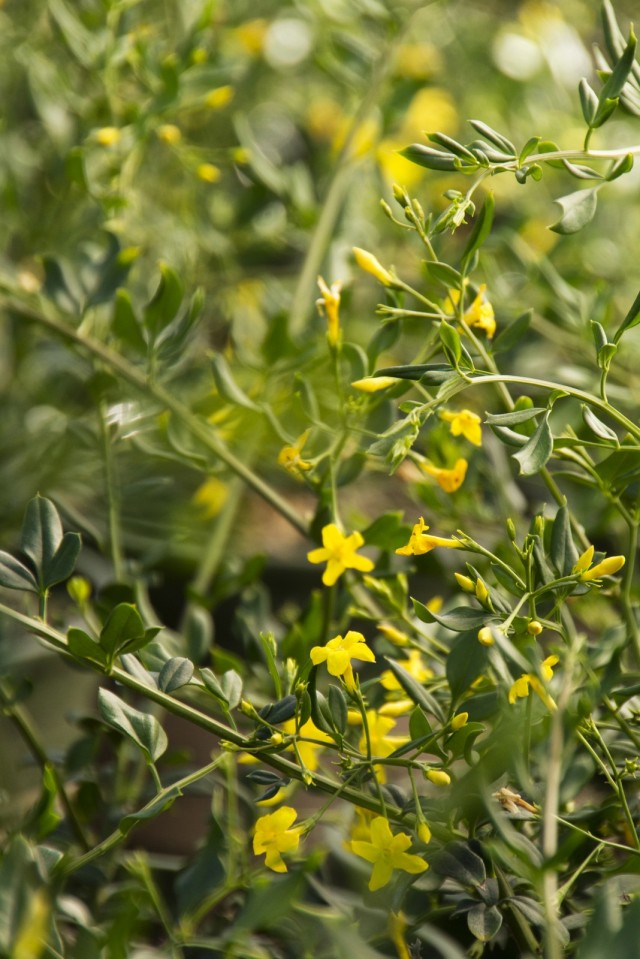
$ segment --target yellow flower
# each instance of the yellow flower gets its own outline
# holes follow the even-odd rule
[[[281,857],[281,853],[294,851],[298,849],[300,838],[303,831],[301,827],[290,828],[297,817],[297,811],[291,807],[284,806],[273,813],[261,817],[256,821],[253,843],[253,850],[255,855],[261,855],[266,853],[265,865],[269,868],[280,873],[287,871],[287,867]]]
[[[594,566],[592,564],[595,549],[592,544],[579,558],[572,570],[573,574],[579,574],[580,581],[586,582],[595,580],[606,575],[613,575],[625,565],[625,556],[619,555],[605,558]]]
[[[310,462],[303,460],[301,454],[311,430],[307,429],[295,442],[293,445],[283,447],[279,452],[277,460],[278,464],[294,475],[298,475],[302,471],[310,470],[313,466]]]
[[[328,562],[322,577],[323,583],[327,586],[332,586],[348,567],[363,572],[371,572],[374,568],[374,563],[368,558],[358,555],[357,550],[365,543],[362,535],[358,532],[345,536],[334,523],[325,526],[322,531],[322,537],[323,547],[312,550],[306,556],[311,563],[317,563]]]
[[[508,700],[510,704],[514,704],[518,698],[526,698],[532,689],[535,692],[551,712],[557,708],[554,701],[535,674],[524,673],[512,685],[508,694]],[[553,678],[553,668],[559,661],[557,656],[551,655],[544,660],[540,668],[540,672],[544,681],[548,683]]]
[[[387,818],[378,815],[371,823],[371,841],[354,840],[351,844],[352,851],[358,856],[373,864],[373,871],[368,885],[371,891],[375,891],[383,887],[391,880],[393,871],[398,868],[411,874],[423,873],[429,867],[420,856],[406,852],[411,844],[411,837],[405,833],[392,834]]]
[[[478,289],[478,294],[469,308],[464,315],[465,322],[470,326],[482,329],[486,334],[489,339],[493,338],[496,330],[496,324],[494,310],[492,304],[485,298],[486,284],[481,284]]]
[[[214,517],[219,514],[226,502],[228,497],[228,486],[223,481],[216,477],[212,476],[205,480],[198,488],[193,495],[192,500],[193,504],[202,510],[204,518],[209,519]]]
[[[221,172],[220,168],[210,163],[203,163],[198,165],[196,172],[198,178],[207,183],[215,183],[221,178]]]
[[[175,124],[161,124],[157,130],[157,137],[163,142],[169,145],[175,145],[180,142],[182,135],[180,130]]]
[[[398,665],[405,669],[417,682],[422,683],[433,677],[433,671],[425,665],[420,650],[412,648],[407,659],[398,661]],[[402,688],[394,673],[390,670],[386,670],[381,674],[380,681],[385,690],[396,691]]]
[[[114,146],[119,142],[121,135],[120,129],[111,126],[98,129],[95,134],[95,138],[97,143],[102,146]]]
[[[539,635],[543,630],[543,626],[539,621],[535,620],[530,620],[527,625],[526,629],[528,634],[535,637]]]
[[[430,828],[428,824],[425,820],[421,820],[418,824],[416,831],[419,839],[424,843],[429,844],[432,838],[432,834]]]
[[[335,347],[338,343],[340,338],[340,325],[339,314],[341,281],[336,281],[329,287],[321,276],[318,276],[317,282],[322,295],[316,302],[319,312],[326,315],[327,323],[327,338],[331,346]]]
[[[316,770],[319,764],[319,753],[322,749],[321,743],[332,743],[333,739],[328,734],[317,728],[310,718],[299,729],[299,734],[301,738],[297,740],[296,745],[297,753],[303,766],[310,771]],[[295,719],[285,721],[282,727],[284,733],[288,735],[295,735],[296,727]],[[315,742],[307,742],[302,739],[315,740]]]
[[[353,690],[355,686],[351,661],[355,659],[359,661],[375,662],[375,656],[371,649],[367,646],[365,638],[360,632],[349,630],[344,637],[339,635],[328,641],[324,647],[316,646],[311,649],[310,656],[312,663],[316,666],[326,661],[328,672],[333,676],[342,677],[348,689]]]
[[[220,87],[213,89],[206,94],[205,99],[205,105],[212,109],[222,109],[230,102],[234,95],[234,88],[230,85],[225,85]]]
[[[427,769],[425,772],[425,777],[435,785],[442,787],[450,785],[451,781],[451,777],[444,770],[438,769]]]
[[[360,248],[354,247],[353,251],[356,262],[361,269],[372,275],[385,286],[390,286],[394,284],[394,279],[390,272],[386,270],[372,254]]]
[[[475,584],[473,580],[469,577],[465,575],[455,571],[454,575],[456,580],[463,591],[469,593],[475,593]]]
[[[464,481],[468,467],[468,462],[463,458],[458,458],[453,468],[449,469],[436,467],[428,463],[421,463],[420,465],[422,470],[434,478],[443,491],[447,493],[452,493],[458,490]]]
[[[400,382],[399,378],[387,376],[367,377],[354,381],[350,384],[352,388],[356,389],[362,392],[371,393],[377,392],[395,385]]]
[[[422,555],[439,546],[447,548],[461,548],[462,544],[458,540],[448,539],[427,534],[429,526],[425,525],[423,517],[420,517],[418,522],[413,527],[408,544],[395,550],[396,554],[403,555]]]
[[[450,431],[453,436],[463,435],[466,439],[474,445],[480,447],[482,443],[481,426],[481,418],[474,412],[465,409],[457,412],[445,411],[440,411],[440,418],[450,424]]]
[[[367,720],[368,739],[372,756],[383,758],[390,755],[396,749],[409,741],[408,736],[392,736],[388,735],[396,725],[396,721],[391,717],[381,715],[377,710],[367,710],[366,716]],[[386,782],[385,767],[378,765],[374,767],[377,780],[382,783]],[[359,747],[362,753],[367,753],[367,737],[364,732],[359,743]]]

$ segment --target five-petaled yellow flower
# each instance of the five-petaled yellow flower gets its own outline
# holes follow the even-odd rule
[[[317,300],[316,304],[320,313],[325,315],[327,320],[327,338],[331,346],[334,347],[338,344],[340,337],[340,325],[339,314],[341,281],[335,282],[329,287],[321,276],[318,276],[317,281],[322,297]]]
[[[443,491],[447,493],[452,493],[457,491],[463,483],[467,473],[468,463],[466,459],[462,458],[458,458],[453,468],[449,469],[436,467],[428,463],[421,463],[420,465],[422,470],[434,478]]]
[[[323,583],[327,586],[332,586],[347,569],[355,569],[362,572],[371,572],[374,568],[374,563],[368,558],[358,555],[357,550],[364,545],[364,539],[358,531],[346,536],[332,523],[325,526],[322,531],[322,537],[323,547],[312,550],[306,556],[311,563],[317,563],[328,562],[322,577]]]
[[[349,691],[355,689],[355,683],[351,661],[353,660],[375,662],[375,656],[371,649],[367,646],[365,637],[360,632],[349,630],[344,637],[339,635],[328,641],[325,646],[316,646],[311,649],[310,656],[312,663],[317,666],[323,662],[327,663],[328,672],[333,676],[342,677]]]
[[[269,868],[280,873],[288,871],[280,853],[288,853],[298,849],[300,838],[303,831],[301,827],[290,828],[297,817],[296,810],[288,806],[284,806],[272,813],[261,817],[256,821],[253,843],[253,850],[255,855],[261,855],[266,853],[265,865]]]
[[[423,517],[420,517],[418,522],[413,527],[408,544],[395,550],[396,554],[403,555],[422,555],[439,546],[447,548],[461,548],[463,544],[459,541],[454,539],[435,536],[428,534],[429,527],[425,523]]]
[[[557,708],[555,702],[546,690],[536,674],[524,673],[512,685],[508,694],[508,699],[510,704],[514,704],[518,698],[523,698],[529,695],[530,690],[533,690],[540,698],[551,712]],[[557,656],[551,655],[545,659],[541,665],[540,670],[541,675],[545,682],[549,682],[553,676],[553,668],[559,661]]]
[[[385,886],[390,880],[395,869],[403,870],[411,874],[423,873],[429,866],[420,856],[406,852],[411,845],[411,837],[405,833],[393,834],[386,818],[378,815],[370,824],[371,841],[353,840],[350,845],[352,851],[358,856],[373,864],[373,871],[368,885],[371,891],[375,891]]]
[[[474,445],[479,447],[482,445],[481,420],[479,415],[466,409],[457,412],[445,411],[440,411],[440,418],[444,421],[450,424],[450,431],[453,436],[463,435],[466,439]]]
[[[278,464],[294,475],[298,475],[300,472],[309,470],[313,467],[311,463],[302,459],[302,450],[306,442],[311,430],[307,429],[295,442],[293,445],[283,447],[279,452],[277,460]]]
[[[619,571],[625,564],[625,557],[621,555],[613,556],[605,558],[594,566],[592,564],[595,549],[592,544],[579,558],[572,570],[573,574],[579,574],[580,581],[592,581],[606,575],[612,575]]]

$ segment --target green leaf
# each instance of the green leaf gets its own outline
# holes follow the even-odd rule
[[[52,562],[62,542],[63,536],[63,528],[56,508],[51,501],[37,494],[28,504],[22,529],[21,544],[21,549],[32,561],[36,570],[39,584],[42,588],[46,588],[45,575],[45,570]]]
[[[486,878],[486,871],[483,859],[474,852],[465,842],[455,841],[448,844],[433,857],[431,864],[434,871],[441,875],[452,879],[468,889],[473,889],[484,882]]]
[[[451,692],[452,701],[457,701],[469,688],[474,681],[487,670],[487,648],[478,641],[477,637],[478,629],[470,629],[459,636],[453,644],[446,660],[446,676]]]
[[[600,351],[608,342],[608,338],[603,326],[598,321],[592,320],[590,323],[596,351],[598,355]]]
[[[111,323],[113,332],[121,342],[141,355],[145,355],[147,351],[147,344],[144,337],[137,317],[135,313],[130,295],[125,289],[117,289],[115,296]]]
[[[44,274],[43,292],[55,305],[59,309],[64,313],[76,316],[82,311],[78,297],[80,292],[71,289],[61,265],[56,259],[45,254],[42,259]]]
[[[555,200],[561,207],[563,212],[561,218],[554,224],[550,226],[551,230],[562,235],[572,234],[582,229],[593,219],[597,208],[597,196],[598,186],[591,189],[577,191]]]
[[[375,519],[362,533],[366,544],[388,550],[395,549],[403,545],[407,539],[407,527],[403,520],[404,511],[396,511],[392,512],[385,512]]]
[[[154,338],[171,323],[176,316],[183,300],[184,291],[182,282],[176,273],[166,263],[160,263],[159,267],[161,276],[159,284],[153,296],[144,309],[144,326]]]
[[[221,688],[230,710],[236,708],[241,701],[243,685],[242,678],[235,670],[231,669],[224,672],[220,679]]]
[[[547,413],[547,409],[534,407],[533,406],[525,409],[517,409],[507,413],[497,414],[485,413],[485,423],[489,425],[511,426],[526,422],[542,414]]]
[[[568,506],[564,505],[558,509],[553,522],[550,545],[550,556],[560,576],[565,576],[570,574],[578,559],[579,554],[573,540],[570,522],[570,516]]]
[[[434,732],[424,711],[421,707],[416,705],[409,716],[409,731],[411,739],[415,741],[430,737]]]
[[[419,619],[427,623],[437,623],[446,628],[456,632],[463,632],[486,625],[490,620],[495,618],[488,615],[486,611],[473,609],[465,606],[455,608],[446,613],[438,614],[432,612],[423,604],[416,599],[412,599],[414,610]]]
[[[143,751],[150,761],[154,761],[161,757],[166,750],[168,743],[166,734],[155,717],[134,708],[126,703],[109,690],[100,689],[98,693],[98,700],[100,712],[104,720],[134,741]]]
[[[160,795],[155,797],[141,809],[138,811],[127,815],[120,820],[118,827],[121,833],[126,836],[134,826],[141,822],[147,821],[156,817],[171,808],[177,798],[183,795],[182,789],[175,785],[163,791]]]
[[[494,905],[488,907],[483,903],[478,903],[471,908],[467,915],[467,921],[469,929],[475,937],[477,939],[482,942],[487,942],[496,936],[502,925],[502,916],[498,908]]]
[[[452,366],[458,367],[462,354],[462,347],[459,334],[453,326],[443,319],[440,323],[439,330],[439,335],[444,352]]]
[[[462,276],[459,272],[449,265],[445,263],[437,261],[424,261],[424,267],[429,277],[439,282],[448,289],[460,289],[462,285]]]
[[[449,755],[450,761],[464,757],[468,765],[475,765],[472,751],[474,743],[477,737],[485,731],[486,727],[484,723],[468,721],[465,725],[458,730],[454,731],[447,739],[444,745]]]
[[[463,273],[466,273],[472,258],[484,243],[492,228],[495,204],[493,193],[489,192],[486,196],[483,206],[479,214],[475,218],[473,228],[465,249],[461,260]]]
[[[27,567],[8,553],[4,551],[0,551],[0,586],[11,589],[38,592],[38,584],[34,575]]]
[[[79,553],[82,545],[80,534],[73,532],[66,532],[56,552],[50,561],[46,562],[43,569],[43,586],[48,588],[69,578],[74,571]]]
[[[98,664],[102,667],[107,666],[107,655],[100,645],[85,632],[79,628],[71,627],[67,635],[68,647],[73,656],[82,662],[86,661]]]
[[[627,154],[614,163],[611,169],[606,176],[607,182],[611,182],[632,170],[634,162],[634,156],[630,153]]]
[[[428,134],[428,138],[431,142],[443,147],[448,151],[453,154],[471,161],[475,165],[475,159],[474,154],[470,151],[462,144],[447,135],[440,132]]]
[[[331,716],[332,722],[336,730],[341,736],[345,734],[347,728],[348,718],[348,711],[346,698],[341,688],[334,685],[330,685],[328,691],[328,705]]]
[[[582,111],[585,121],[589,127],[592,127],[598,108],[598,97],[584,77],[579,84],[579,92]]]
[[[640,292],[639,292],[623,321],[614,336],[614,344],[618,343],[622,335],[628,330],[636,326],[640,321]]]
[[[530,325],[533,314],[533,310],[529,309],[518,317],[511,323],[502,329],[493,342],[492,347],[492,352],[496,354],[510,350],[519,345]]]
[[[259,711],[259,716],[272,725],[277,725],[291,719],[295,716],[297,700],[294,694],[289,694],[274,703],[269,703]]]
[[[533,153],[537,151],[541,138],[538,136],[533,136],[526,142],[519,155],[519,163],[523,164],[526,159]]]
[[[260,408],[254,403],[238,385],[232,375],[228,365],[224,357],[219,353],[214,353],[211,357],[211,366],[216,388],[219,394],[230,403],[253,411],[259,411]]]
[[[413,144],[398,152],[404,158],[417,165],[428,169],[451,172],[457,169],[456,164],[456,156],[449,152],[440,151],[421,144]]]
[[[99,641],[100,645],[105,651],[111,661],[124,649],[126,649],[130,642],[142,639],[145,635],[145,630],[143,622],[139,613],[134,605],[126,603],[121,603],[110,612],[100,634]]]
[[[170,693],[177,689],[186,685],[191,681],[194,671],[194,665],[189,659],[182,657],[172,657],[163,666],[158,676],[158,687],[166,693]]]
[[[55,21],[69,50],[82,66],[89,69],[93,66],[103,44],[101,31],[94,32],[86,28],[72,7],[63,0],[49,0],[47,8],[49,13]]]
[[[548,422],[548,411],[541,421],[536,431],[524,447],[512,456],[518,462],[520,469],[520,475],[527,476],[533,475],[541,470],[549,459],[553,451],[553,437]]]
[[[636,38],[631,27],[627,44],[621,56],[615,65],[609,77],[605,83],[600,93],[600,103],[607,99],[611,100],[619,97],[634,65],[636,45]]]
[[[428,693],[422,685],[401,666],[394,660],[384,656],[384,658],[391,671],[408,697],[418,706],[422,707],[426,712],[436,716],[438,719],[442,719],[442,711],[435,698]]]
[[[508,155],[516,156],[516,149],[513,143],[507,138],[482,121],[478,120],[469,120],[470,125],[482,136],[497,147],[501,151]]]
[[[605,440],[612,441],[619,446],[619,440],[616,432],[600,420],[586,404],[582,404],[581,409],[584,422],[592,432],[600,438]]]
[[[296,870],[283,878],[273,879],[264,876],[254,880],[244,905],[239,914],[225,932],[225,939],[232,942],[243,933],[258,929],[263,930],[278,927],[285,916],[290,915],[292,903],[298,902],[305,882],[304,873]]]

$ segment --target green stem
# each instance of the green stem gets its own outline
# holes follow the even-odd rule
[[[111,679],[135,691],[143,698],[151,701],[200,728],[205,730],[239,750],[252,749],[252,740],[244,736],[236,730],[194,707],[146,684],[121,668],[114,665],[109,674]],[[31,633],[43,640],[46,645],[75,660],[69,653],[67,640],[63,634],[34,618],[27,616],[0,603],[0,615],[6,615],[20,623]],[[401,823],[405,818],[399,809],[387,807],[387,813],[378,799],[365,792],[350,787],[342,794],[351,803],[382,815]],[[270,747],[273,751],[266,749],[260,753],[261,760],[276,770],[293,779],[303,783],[303,774],[299,766],[276,752],[274,747]],[[341,783],[323,774],[314,773],[314,786],[320,791],[332,795]],[[85,662],[86,666],[102,673],[99,664]]]
[[[60,800],[68,817],[70,826],[80,845],[86,850],[90,849],[90,844],[66,790],[64,782],[57,768],[50,760],[27,711],[18,704],[11,702],[11,696],[0,682],[0,700],[4,712],[13,723],[27,745],[34,758],[43,772],[47,769],[51,771]]]
[[[104,462],[104,470],[108,515],[109,545],[114,573],[116,582],[124,582],[124,564],[120,525],[120,507],[113,451],[106,416],[106,411],[103,403],[101,403],[98,414],[100,433]]]
[[[216,434],[211,426],[191,412],[188,407],[178,400],[170,389],[148,379],[141,371],[122,356],[94,338],[82,334],[66,324],[11,299],[0,298],[1,305],[69,340],[99,359],[137,390],[151,397],[175,415],[198,441],[268,503],[304,535],[308,533],[307,523],[286,501],[257,474],[237,457]]]

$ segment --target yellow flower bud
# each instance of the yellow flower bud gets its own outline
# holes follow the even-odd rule
[[[234,95],[234,88],[230,85],[225,85],[214,89],[207,93],[205,97],[205,102],[206,106],[212,109],[222,109],[230,102]]]
[[[217,182],[221,177],[221,170],[213,164],[209,163],[202,163],[197,167],[196,171],[198,178],[205,182],[213,184]]]
[[[455,575],[456,580],[463,591],[470,593],[474,593],[476,588],[473,580],[469,577],[463,574],[457,572],[453,575]]]
[[[489,646],[493,645],[495,641],[490,626],[483,626],[478,632],[477,636],[478,640],[482,645]]]
[[[463,712],[454,716],[451,721],[451,729],[455,731],[465,726],[468,720],[469,716],[468,712]]]
[[[272,745],[276,746],[281,745],[283,741],[283,737],[281,733],[276,732],[271,735],[269,740]]]
[[[157,128],[157,137],[163,142],[169,145],[175,145],[179,143],[182,135],[180,130],[175,124],[163,124]]]
[[[432,838],[432,834],[430,829],[426,821],[423,820],[418,823],[416,831],[418,837],[423,843],[428,844]]]
[[[385,269],[380,263],[375,256],[363,249],[354,247],[353,251],[355,259],[359,267],[366,272],[372,275],[385,286],[390,286],[394,284],[394,279],[390,272]]]
[[[354,381],[350,384],[352,388],[356,389],[362,392],[371,393],[376,392],[390,387],[400,382],[399,378],[387,376],[372,376]]]
[[[530,620],[527,626],[527,632],[534,637],[539,635],[543,630],[543,626],[539,621],[535,620]]]
[[[480,577],[475,584],[475,595],[478,600],[481,604],[485,604],[489,598],[489,593],[488,589],[486,585]]]
[[[114,146],[119,142],[121,134],[118,128],[110,126],[101,128],[96,131],[95,138],[97,143],[102,146]]]
[[[603,576],[616,574],[624,565],[626,560],[624,556],[620,555],[605,558],[604,560],[582,573],[580,577],[581,581],[587,581],[599,578]]]
[[[451,781],[451,777],[444,770],[436,769],[427,769],[425,772],[425,777],[435,785],[442,787],[450,785]]]

